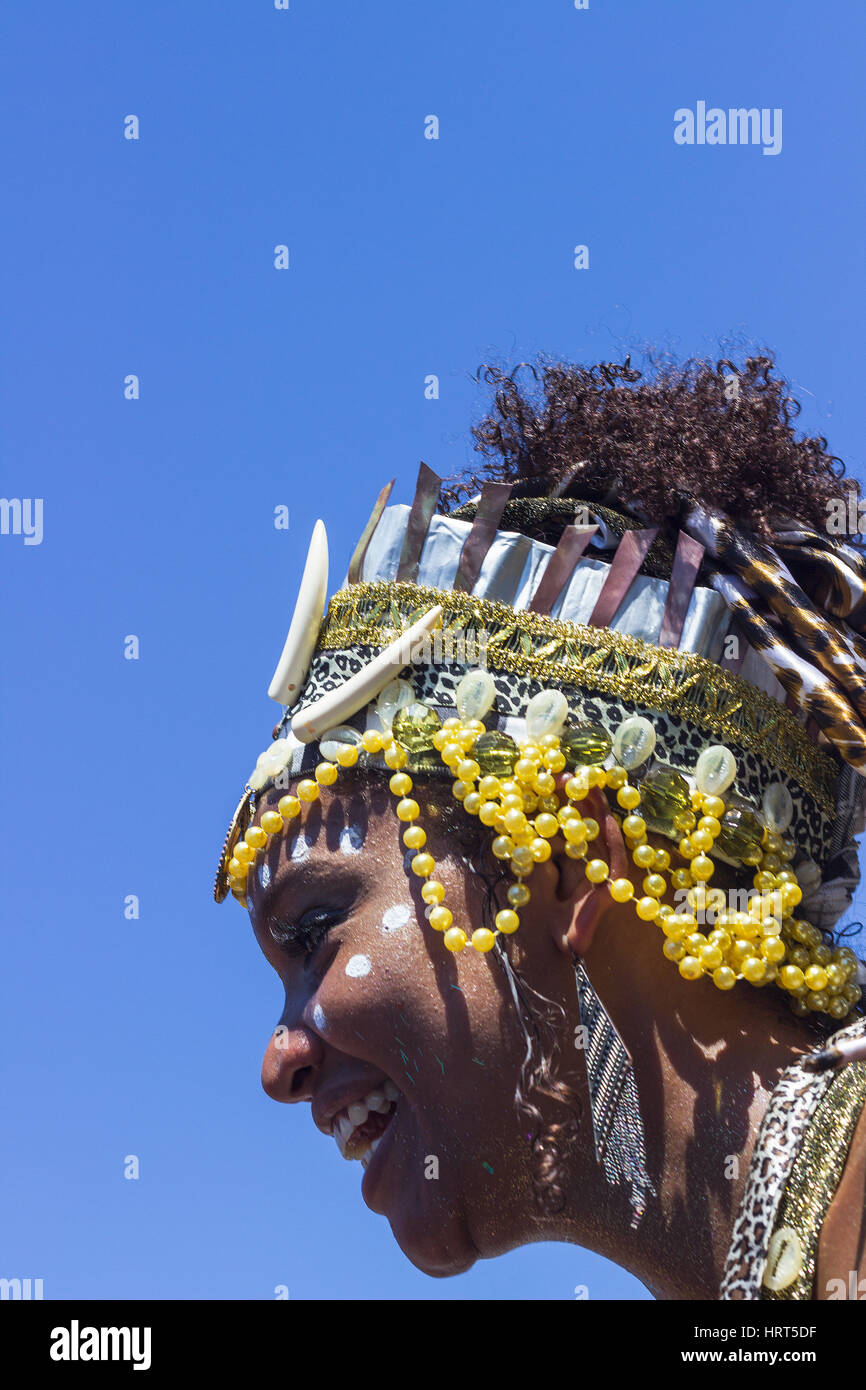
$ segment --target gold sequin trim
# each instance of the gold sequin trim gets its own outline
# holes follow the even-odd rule
[[[689,720],[722,740],[731,740],[788,774],[831,816],[834,810],[833,791],[838,769],[834,760],[809,740],[805,729],[787,708],[762,691],[702,656],[659,647],[609,629],[568,623],[467,594],[404,583],[379,581],[359,583],[336,593],[330,601],[317,644],[317,650],[351,649],[359,645],[385,646],[435,604],[443,606],[442,631],[471,638],[473,630],[487,633],[486,658],[489,668],[556,685],[570,685],[632,701]]]
[[[767,1300],[808,1300],[812,1298],[820,1234],[828,1210],[840,1182],[856,1126],[866,1100],[866,1063],[850,1063],[835,1079],[818,1105],[793,1165],[777,1214],[774,1229],[792,1228],[799,1238],[804,1251],[802,1264],[796,1279],[785,1288],[774,1292],[762,1284],[760,1297]]]

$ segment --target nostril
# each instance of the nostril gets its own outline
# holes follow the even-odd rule
[[[291,1094],[295,1095],[305,1090],[312,1071],[312,1067],[306,1066],[297,1069],[293,1075],[291,1085]]]

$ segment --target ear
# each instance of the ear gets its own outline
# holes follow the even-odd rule
[[[553,895],[553,909],[547,921],[556,946],[565,954],[585,955],[591,945],[599,924],[607,912],[615,906],[606,882],[593,884],[585,877],[585,863],[596,857],[609,865],[609,879],[629,876],[628,858],[621,830],[602,792],[595,788],[581,807],[584,815],[595,819],[599,826],[599,835],[589,845],[585,861],[567,857],[563,845],[548,861],[556,869],[557,881]]]

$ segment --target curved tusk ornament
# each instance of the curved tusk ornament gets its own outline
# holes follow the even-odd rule
[[[297,700],[309,669],[325,609],[328,579],[328,546],[325,525],[318,519],[313,531],[293,616],[281,656],[268,689],[268,696],[280,704],[290,708]]]
[[[442,608],[438,605],[429,610],[414,624],[386,647],[365,667],[336,690],[327,692],[321,699],[292,719],[292,733],[302,743],[309,743],[318,739],[331,728],[344,722],[378,695],[403,668],[411,663],[414,647],[439,624]]]

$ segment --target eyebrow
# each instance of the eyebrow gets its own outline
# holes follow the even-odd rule
[[[347,864],[317,861],[293,861],[290,856],[273,877],[264,891],[257,914],[265,924],[270,920],[274,920],[274,910],[277,900],[283,896],[290,883],[297,883],[301,889],[307,887],[314,888],[321,884],[329,884],[339,888],[343,886],[349,876]],[[331,860],[333,856],[329,854],[327,859]]]

